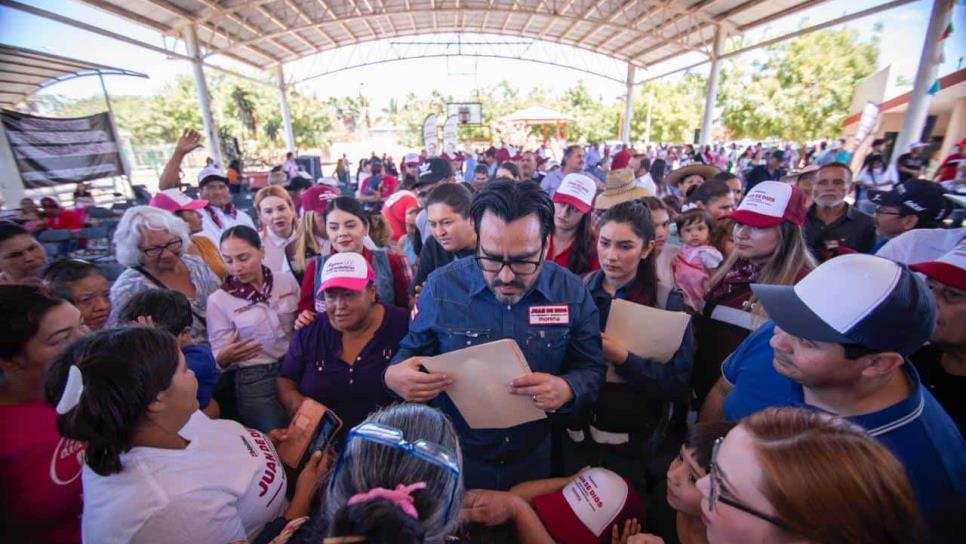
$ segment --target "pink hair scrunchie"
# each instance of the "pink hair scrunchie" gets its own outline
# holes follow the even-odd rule
[[[411,494],[413,491],[426,488],[426,482],[418,482],[406,486],[402,484],[397,485],[394,490],[390,490],[380,487],[372,489],[365,493],[356,494],[349,499],[348,504],[350,506],[379,498],[387,499],[398,507],[405,513],[415,519],[418,519],[418,513],[414,505],[414,500]]]

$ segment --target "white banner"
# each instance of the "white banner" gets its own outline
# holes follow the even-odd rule
[[[439,155],[439,141],[437,116],[434,114],[430,114],[425,118],[423,125],[423,144],[429,157],[434,157]]]
[[[443,152],[451,159],[456,156],[458,144],[458,128],[459,120],[457,115],[451,115],[446,120],[443,126]]]
[[[855,152],[873,130],[876,124],[879,113],[879,106],[869,100],[864,107],[862,113],[852,149],[853,153]]]

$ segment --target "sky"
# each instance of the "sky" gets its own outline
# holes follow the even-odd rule
[[[384,107],[391,98],[403,98],[409,91],[426,97],[435,87],[458,99],[470,99],[473,89],[494,85],[504,78],[524,92],[540,87],[554,97],[579,80],[583,80],[593,94],[605,102],[616,100],[624,94],[624,85],[586,72],[507,59],[437,59],[406,60],[344,71],[298,84],[298,89],[320,97],[365,94],[376,108]],[[169,58],[159,53],[4,7],[0,7],[0,42],[147,73],[149,79],[113,76],[106,83],[110,94],[151,95],[181,74],[191,74],[187,61]],[[865,41],[871,37],[873,26],[880,22],[883,26],[879,60],[880,68],[892,64],[897,72],[913,80],[928,22],[932,0],[922,0],[848,23]],[[73,0],[20,0],[26,3],[100,27],[107,28],[145,42],[162,45],[166,39],[157,32]],[[833,0],[746,33],[746,41],[755,42],[884,3],[880,0]],[[953,14],[955,34],[948,40],[940,76],[966,66],[966,6],[958,0]],[[287,77],[297,81],[307,78],[332,65],[332,52],[325,52],[323,57],[315,56],[285,66]],[[83,78],[58,84],[42,92],[80,98],[102,93],[97,78]],[[339,57],[367,58],[375,48],[390,47],[386,40],[348,47],[338,53]],[[672,62],[637,73],[638,80],[659,75],[675,67]],[[558,57],[570,55],[570,48],[553,44],[539,44],[542,49]],[[228,61],[211,59],[215,63],[251,74],[251,70]],[[748,53],[737,59],[744,63],[760,58],[761,53]],[[595,54],[581,53],[583,62],[594,62]],[[677,61],[683,66],[694,62],[694,56]],[[419,38],[410,37],[393,40],[396,45]],[[614,64],[614,59],[602,58],[598,62]]]

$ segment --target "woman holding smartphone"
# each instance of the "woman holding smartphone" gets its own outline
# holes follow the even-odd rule
[[[276,380],[279,398],[290,416],[295,414],[305,397],[314,399],[336,413],[343,421],[343,433],[363,421],[370,413],[390,404],[392,400],[382,381],[382,374],[408,330],[409,314],[403,308],[376,301],[375,271],[360,253],[347,252],[333,255],[325,262],[321,275],[321,290],[326,302],[326,310],[313,322],[297,331],[283,359],[279,375]]]

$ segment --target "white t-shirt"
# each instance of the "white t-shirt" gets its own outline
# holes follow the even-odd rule
[[[271,441],[261,433],[229,420],[212,420],[198,410],[178,434],[191,442],[184,450],[137,447],[121,455],[122,472],[105,477],[97,474],[85,465],[82,473],[84,508],[82,523],[82,538],[84,542],[104,544],[117,543],[176,543],[199,542],[221,543],[254,539],[270,521],[282,515],[287,507],[285,472]]]

